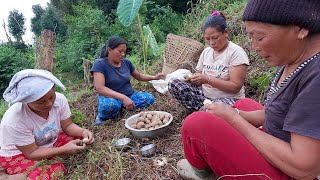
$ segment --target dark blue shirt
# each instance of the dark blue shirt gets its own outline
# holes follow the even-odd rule
[[[127,59],[123,59],[120,67],[115,67],[108,62],[107,58],[99,58],[101,59],[96,59],[91,69],[91,73],[95,72],[99,72],[103,74],[105,78],[105,86],[117,92],[125,95],[129,97],[130,96],[134,93],[134,91],[130,82],[131,74],[134,72],[135,68],[131,62]]]
[[[304,63],[297,68],[299,70],[292,74],[285,85],[272,95],[265,108],[265,121],[263,127],[268,133],[287,142],[291,142],[291,137],[290,132],[320,140],[320,99],[320,54],[317,55],[311,58],[309,63]],[[281,71],[279,76],[276,80],[277,83],[282,73]],[[282,72],[283,68],[280,69]]]

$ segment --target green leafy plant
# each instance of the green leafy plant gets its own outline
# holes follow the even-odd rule
[[[258,100],[262,102],[268,89],[270,85],[272,78],[275,75],[276,69],[275,67],[270,67],[270,68],[262,70],[262,71],[257,72],[254,76],[249,79],[249,84],[257,89],[259,95]]]
[[[156,55],[158,54],[158,48],[156,40],[149,26],[149,25],[142,26],[141,18],[139,12],[140,9],[143,2],[143,0],[120,0],[118,4],[117,10],[117,14],[120,22],[126,27],[128,27],[132,24],[133,20],[137,17],[137,21],[140,33],[140,38],[142,46],[143,56],[143,60],[144,58],[143,64],[144,72],[146,72],[147,58],[148,46],[149,44],[152,50],[153,50],[153,54]]]
[[[103,11],[91,7],[84,4],[73,6],[74,16],[69,15],[65,17],[66,22],[68,29],[68,39],[65,41],[57,43],[55,52],[56,66],[57,71],[62,72],[72,72],[80,78],[83,74],[83,68],[82,64],[84,59],[93,60],[97,55],[98,50],[100,46],[105,40],[106,35],[109,31],[105,16],[103,15]]]
[[[26,68],[33,68],[34,64],[34,51],[30,48],[31,49],[26,49],[26,52],[22,52],[21,50],[17,49],[10,45],[5,44],[1,44],[0,47],[0,94],[2,94],[9,83],[14,74],[19,71]]]
[[[82,127],[83,125],[84,127],[85,119],[85,115],[80,111],[76,109],[73,109],[72,107],[71,111],[72,117],[72,121],[76,124],[77,124]]]
[[[7,110],[8,109],[8,105],[4,100],[0,99],[0,123],[1,121],[1,120],[4,114]]]

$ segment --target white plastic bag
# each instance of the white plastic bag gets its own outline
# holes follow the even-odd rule
[[[149,81],[158,92],[162,93],[166,93],[168,90],[168,84],[171,79],[184,79],[185,76],[191,73],[190,70],[184,69],[179,69],[169,74],[167,74],[165,80],[161,79],[162,80],[155,80]]]

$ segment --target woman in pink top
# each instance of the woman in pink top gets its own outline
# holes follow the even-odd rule
[[[88,130],[80,127],[72,122],[70,109],[67,100],[65,96],[55,91],[55,84],[64,90],[65,88],[59,80],[48,71],[36,69],[26,69],[15,74],[3,95],[4,99],[12,106],[6,112],[1,120],[0,133],[0,165],[8,175],[19,174],[27,172],[26,176],[30,179],[50,179],[53,177],[57,178],[63,176],[66,172],[62,163],[58,162],[53,163],[44,167],[39,167],[31,168],[40,160],[46,159],[55,160],[55,156],[63,156],[77,153],[85,149],[86,145],[94,142],[93,134]]]

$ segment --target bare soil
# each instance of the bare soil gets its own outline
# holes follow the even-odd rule
[[[116,121],[109,121],[100,126],[95,126],[94,122],[97,112],[97,93],[83,95],[79,101],[70,104],[71,107],[81,111],[86,117],[87,121],[84,126],[89,129],[94,133],[96,142],[90,146],[86,152],[74,156],[66,160],[65,164],[68,171],[68,178],[104,179],[160,179],[164,180],[169,179],[180,179],[176,169],[176,162],[184,157],[180,133],[181,123],[188,114],[186,109],[168,94],[160,94],[148,83],[139,83],[134,86],[139,88],[137,89],[152,93],[156,98],[155,102],[148,110],[166,111],[173,115],[173,120],[167,132],[162,136],[155,139],[136,139],[124,126],[125,119],[137,113],[137,111],[131,111],[123,110],[121,117]],[[127,137],[133,141],[131,149],[124,151],[119,151],[112,147],[112,140]],[[147,158],[140,155],[138,151],[141,146],[152,142],[156,144],[157,149],[154,156]],[[76,87],[73,91],[77,91]],[[84,87],[78,87],[79,89]]]

